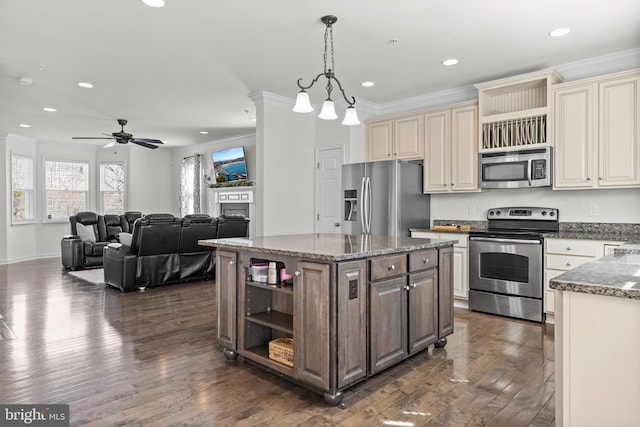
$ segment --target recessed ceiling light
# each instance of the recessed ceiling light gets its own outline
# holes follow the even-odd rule
[[[57,109],[49,107],[44,107],[43,110],[49,112],[56,112],[57,110]]]
[[[86,82],[80,82],[79,81],[78,86],[85,88],[93,88],[94,86],[93,84]]]
[[[148,6],[152,7],[157,8],[163,7],[165,4],[164,0],[143,0],[143,3]]]
[[[32,126],[28,124],[21,124],[18,126],[25,128],[29,128]]]
[[[361,86],[366,87],[371,87],[375,85],[375,83],[371,81],[366,81],[361,83]]]
[[[207,135],[208,133],[208,131],[200,131],[200,134]]]
[[[458,60],[454,58],[450,58],[443,61],[442,62],[443,65],[448,66],[456,65],[459,61]]]
[[[549,31],[549,36],[554,37],[560,37],[566,35],[570,32],[570,29],[568,28],[558,28],[554,30],[550,32]]]

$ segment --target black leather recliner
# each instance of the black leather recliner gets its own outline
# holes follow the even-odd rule
[[[138,211],[126,211],[128,212],[124,212],[124,213],[121,217],[126,225],[126,229],[122,231],[124,231],[130,233],[134,232],[133,231],[133,226],[135,222],[137,219],[143,217],[142,212]]]
[[[109,239],[104,216],[98,214],[93,212],[80,212],[69,217],[71,231],[71,235],[64,236],[61,241],[61,247],[62,263],[65,268],[69,268],[75,270],[93,267],[100,267],[103,263],[103,251],[107,244],[117,240],[113,239]]]
[[[178,251],[180,262],[180,280],[190,280],[198,278],[215,276],[215,251],[210,248],[205,247],[198,244],[198,240],[207,239],[216,239],[218,230],[218,218],[212,218],[206,214],[194,214],[185,216],[182,222],[181,237]]]
[[[106,229],[107,239],[111,241],[117,241],[121,232],[128,232],[128,225],[124,216],[112,214],[108,214],[104,216],[105,225]]]
[[[250,220],[244,217],[240,216],[222,216],[218,218],[218,231],[217,238],[247,237],[248,233],[248,226]]]

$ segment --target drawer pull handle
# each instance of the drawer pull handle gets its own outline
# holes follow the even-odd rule
[[[390,271],[395,270],[395,265],[393,264],[391,264],[388,268]]]

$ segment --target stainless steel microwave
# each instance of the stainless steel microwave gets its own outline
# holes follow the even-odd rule
[[[481,188],[506,188],[539,187],[551,186],[551,170],[552,148],[547,147],[532,149],[486,153],[481,153],[479,161],[479,171]]]

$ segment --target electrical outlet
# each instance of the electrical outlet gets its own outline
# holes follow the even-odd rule
[[[592,217],[598,216],[598,205],[593,203],[590,203],[588,206],[588,215]]]

